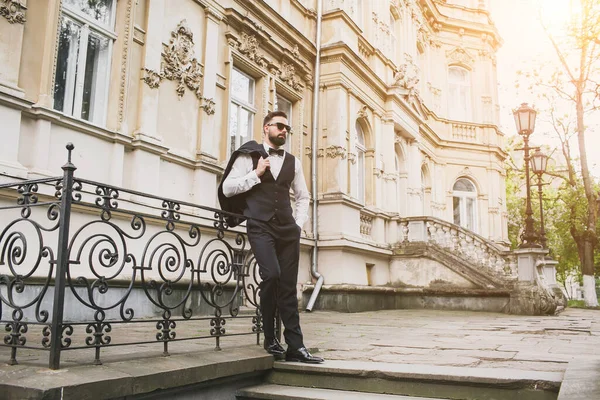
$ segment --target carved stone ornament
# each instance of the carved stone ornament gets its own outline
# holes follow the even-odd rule
[[[19,23],[24,24],[26,21],[24,12],[22,10],[22,6],[19,0],[0,0],[0,15],[4,16],[10,24]]]
[[[163,79],[179,82],[176,91],[180,99],[185,94],[186,88],[192,91],[197,98],[204,104],[201,107],[210,115],[209,111],[214,112],[214,102],[210,99],[204,99],[200,88],[202,80],[202,67],[194,56],[193,43],[193,33],[189,28],[185,19],[180,22],[175,30],[171,32],[171,39],[162,56],[161,71],[159,72],[144,68],[145,76],[141,79],[152,88],[158,88]]]
[[[306,146],[305,149],[305,154],[308,158],[312,159],[312,147],[308,146]]]
[[[151,88],[154,89],[158,88],[163,78],[161,74],[151,70],[144,68],[145,73],[143,78],[142,78],[145,83]]]
[[[331,158],[335,158],[340,157],[338,158],[345,159],[347,155],[347,154],[344,147],[340,146],[330,145],[332,146],[327,147],[326,151],[327,157]]]
[[[259,53],[259,44],[256,36],[247,34],[248,33],[242,33],[238,47],[238,51],[249,59],[253,61],[262,68],[267,67],[268,63],[266,59],[263,55]]]
[[[411,56],[405,55],[406,62],[396,68],[391,87],[399,88],[407,90],[409,95],[417,94],[417,86],[419,82],[419,70],[415,63],[412,60]]]
[[[365,105],[363,105],[359,110],[357,114],[358,118],[361,119],[368,119],[368,107]]]
[[[295,75],[295,69],[293,65],[287,64],[284,62],[282,62],[280,74],[280,79],[291,87],[295,90],[299,90],[301,88],[299,79]]]
[[[465,49],[461,47],[458,47],[448,52],[447,53],[447,57],[450,63],[456,63],[464,65],[470,67],[473,65],[474,61],[473,59]]]
[[[357,154],[350,152],[348,154],[348,159],[353,165],[356,164],[357,158]]]
[[[291,50],[292,55],[295,59],[299,59],[300,58],[300,54],[298,45],[296,43]]]
[[[249,35],[246,33],[242,33],[240,44],[238,48],[239,51],[250,59],[255,60],[258,54],[258,50],[259,46],[258,41],[254,35]]]
[[[397,175],[394,173],[385,173],[385,171],[382,175],[383,180],[387,181],[391,181],[395,182],[397,179]]]
[[[207,114],[208,115],[213,115],[215,112],[215,104],[216,104],[212,98],[203,98],[203,103],[205,103],[201,106]]]

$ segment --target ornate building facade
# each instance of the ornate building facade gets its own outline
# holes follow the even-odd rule
[[[216,188],[230,152],[250,139],[261,140],[261,121],[268,110],[287,110],[293,130],[286,149],[302,161],[306,178],[311,176],[312,157],[317,157],[318,264],[327,284],[390,285],[399,282],[422,287],[438,279],[466,286],[464,278],[439,266],[410,267],[394,258],[394,246],[417,232],[411,218],[434,217],[497,244],[507,243],[503,137],[499,127],[495,53],[502,42],[483,0],[380,0],[323,0],[317,116],[312,114],[316,56],[317,0],[46,0],[0,0],[0,118],[3,122],[0,170],[6,180],[59,175],[66,142],[75,143],[74,160],[81,178],[216,208]],[[311,252],[315,236],[309,221],[303,229],[300,283],[310,283]],[[315,120],[318,147],[311,146]]]

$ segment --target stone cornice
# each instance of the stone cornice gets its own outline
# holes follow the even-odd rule
[[[365,82],[381,99],[385,99],[388,85],[378,76],[376,74],[345,42],[337,42],[322,47],[321,62],[324,64],[330,62],[341,62],[353,71],[358,76],[362,78]],[[371,108],[377,108],[372,106],[371,106]]]
[[[232,31],[225,32],[227,37],[238,37],[238,42],[244,34],[255,38],[262,52],[274,57],[279,61],[293,66],[296,72],[302,77],[311,74],[313,67],[311,64],[316,56],[316,52],[312,43],[301,40],[293,39],[285,29],[274,29],[278,34],[282,35],[287,43],[293,43],[295,46],[286,47],[275,41],[273,35],[266,31],[264,27],[246,15],[243,15],[237,10],[228,7],[225,12],[227,23],[230,27],[235,29],[239,34]],[[309,54],[309,60],[303,59],[302,55]],[[270,56],[267,63],[272,63]]]
[[[316,46],[311,39],[307,38],[305,34],[297,29],[268,6],[265,2],[259,1],[235,0],[235,2],[241,5],[245,9],[254,15],[258,21],[268,27],[272,32],[276,32],[284,39],[286,43],[293,44],[297,44],[299,48],[300,54],[307,56],[312,64],[316,56]],[[233,11],[241,16],[242,14],[231,8],[225,10],[228,15]]]
[[[503,42],[497,29],[490,18],[488,11],[478,10],[471,10],[474,12],[486,14],[487,24],[476,22],[472,22],[446,16],[441,12],[440,7],[448,7],[448,6],[435,0],[420,0],[421,9],[423,10],[425,19],[434,30],[459,31],[462,29],[474,36],[479,36],[482,34],[488,34],[494,38],[492,45],[494,49],[498,49]]]
[[[323,13],[322,20],[324,22],[329,20],[338,19],[342,19],[352,30],[355,34],[359,36],[363,34],[362,30],[350,17],[344,10],[339,9],[335,9],[330,11]]]
[[[298,0],[291,0],[291,4],[304,14],[305,17],[313,19],[316,21],[317,17],[317,13],[316,10],[307,8]]]

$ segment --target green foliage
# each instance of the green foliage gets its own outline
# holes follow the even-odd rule
[[[523,144],[518,137],[508,137],[507,152],[510,157],[506,166],[506,203],[508,218],[508,237],[511,244],[511,249],[517,248],[520,243],[520,235],[525,217],[525,203],[523,199],[524,175],[515,165],[515,160],[512,159],[511,155],[515,149]]]
[[[577,246],[571,233],[572,229],[585,223],[586,211],[586,199],[581,181],[574,189],[564,181],[557,190],[551,187],[544,188],[544,201],[543,201],[547,241],[547,243],[553,257],[558,261],[557,270],[557,280],[564,284],[567,275],[576,274],[581,281],[580,263]]]
[[[577,308],[585,308],[585,302],[582,300],[568,300],[568,307]]]

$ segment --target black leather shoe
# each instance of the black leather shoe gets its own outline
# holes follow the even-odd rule
[[[286,356],[286,361],[292,361],[299,362],[316,364],[324,362],[324,358],[314,356],[310,354],[308,350],[304,347],[298,348],[300,349],[292,350],[288,349]]]
[[[274,338],[275,339],[265,339],[264,342],[264,348],[269,354],[273,355],[276,360],[283,360],[286,354],[285,350],[281,345],[278,340]]]

